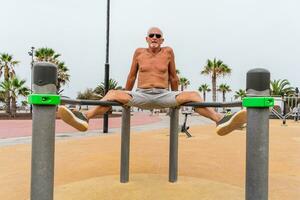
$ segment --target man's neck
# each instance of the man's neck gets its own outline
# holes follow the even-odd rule
[[[148,51],[151,53],[155,54],[161,51],[161,47],[157,47],[159,48],[148,48]]]

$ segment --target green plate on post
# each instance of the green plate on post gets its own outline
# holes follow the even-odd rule
[[[273,107],[274,105],[274,98],[272,97],[245,97],[244,99],[243,97],[242,103],[243,107]]]
[[[28,102],[29,104],[38,105],[59,105],[61,101],[61,100],[59,95],[51,94],[32,94],[28,96]]]

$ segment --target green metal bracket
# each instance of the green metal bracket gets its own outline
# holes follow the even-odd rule
[[[245,97],[244,99],[243,97],[242,103],[243,107],[273,107],[274,105],[274,98],[272,97]]]
[[[28,102],[29,104],[40,105],[59,105],[61,101],[59,95],[51,94],[32,94],[28,96]]]

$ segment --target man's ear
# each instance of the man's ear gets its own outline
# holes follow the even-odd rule
[[[162,40],[161,44],[162,43],[164,42],[164,38],[160,39]]]

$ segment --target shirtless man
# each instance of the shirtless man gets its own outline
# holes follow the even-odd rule
[[[182,92],[178,92],[178,78],[176,72],[174,54],[172,48],[168,47],[161,47],[164,40],[162,31],[156,27],[151,27],[147,33],[146,40],[148,44],[148,48],[137,48],[133,57],[132,63],[125,87],[125,91],[121,90],[110,90],[100,101],[116,101],[128,106],[135,106],[143,109],[164,108],[174,107],[189,102],[204,102],[197,92],[186,91]],[[221,135],[225,135],[236,129],[241,127],[246,121],[246,111],[242,110],[232,115],[224,116],[216,112],[211,108],[195,108],[195,111],[201,115],[210,119],[217,123],[217,134]],[[108,111],[111,107],[98,106],[84,113],[77,111],[71,111],[64,106],[59,106],[58,113],[63,121],[81,131],[86,131],[88,128],[88,120],[94,116],[99,114],[103,114]],[[138,78],[136,91],[132,91],[136,78]],[[169,85],[170,87],[172,91],[169,91]]]

